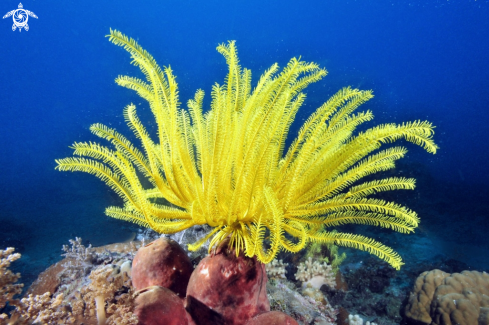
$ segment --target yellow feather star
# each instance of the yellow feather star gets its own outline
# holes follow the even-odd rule
[[[93,174],[109,185],[124,200],[124,207],[107,207],[106,214],[115,218],[131,221],[161,233],[175,233],[196,225],[206,224],[214,228],[207,236],[188,248],[194,250],[210,239],[212,248],[230,236],[230,245],[250,257],[256,256],[263,263],[271,262],[280,250],[299,252],[309,241],[335,244],[365,250],[385,260],[398,270],[403,263],[399,255],[390,248],[364,236],[326,231],[327,227],[350,223],[365,224],[386,227],[404,233],[413,232],[419,220],[415,212],[392,202],[369,197],[383,191],[414,188],[414,180],[397,177],[358,183],[365,176],[393,168],[396,160],[402,158],[407,151],[402,147],[394,147],[372,153],[385,144],[402,138],[421,146],[432,154],[438,149],[432,139],[433,125],[427,121],[418,121],[401,124],[383,124],[354,135],[357,126],[374,118],[370,111],[354,114],[355,109],[374,96],[371,91],[343,88],[315,111],[306,121],[284,155],[287,134],[298,110],[305,99],[304,89],[310,84],[323,78],[327,72],[316,64],[293,58],[280,73],[276,63],[261,76],[255,88],[251,88],[251,71],[240,67],[234,41],[219,45],[217,49],[226,59],[229,70],[223,85],[213,85],[211,109],[206,112],[202,109],[204,92],[198,89],[193,100],[188,101],[188,110],[180,109],[177,84],[170,68],[161,69],[151,55],[119,31],[111,30],[108,36],[111,42],[126,49],[131,55],[133,64],[141,69],[148,81],[120,75],[115,83],[133,90],[148,101],[157,125],[157,142],[153,140],[136,114],[136,107],[131,104],[124,109],[125,120],[142,144],[140,150],[115,130],[101,124],[91,125],[91,132],[111,142],[114,148],[110,149],[95,143],[74,143],[75,157],[56,160],[58,169],[64,171],[81,171]],[[142,178],[151,184],[151,188],[143,187]]]

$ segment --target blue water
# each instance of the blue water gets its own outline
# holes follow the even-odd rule
[[[119,200],[104,184],[89,174],[55,172],[55,159],[71,156],[69,146],[75,141],[97,140],[88,131],[90,124],[98,122],[117,127],[121,133],[131,134],[122,117],[122,107],[132,102],[139,106],[143,119],[148,106],[131,91],[117,86],[113,81],[118,74],[140,75],[138,69],[130,65],[129,55],[104,37],[113,27],[134,38],[153,55],[160,65],[171,65],[179,83],[181,103],[185,103],[199,87],[206,91],[208,101],[212,83],[223,81],[226,71],[224,59],[214,50],[219,43],[236,39],[242,66],[252,69],[254,80],[275,61],[284,66],[293,55],[319,63],[329,71],[328,77],[307,89],[308,99],[298,116],[298,124],[339,88],[347,85],[374,90],[375,98],[363,107],[372,110],[376,116],[372,124],[427,119],[437,125],[435,138],[441,150],[433,156],[414,146],[396,175],[421,177],[417,191],[399,195],[420,214],[423,221],[421,230],[432,240],[434,249],[457,258],[475,257],[467,261],[474,268],[489,268],[489,257],[481,255],[489,245],[484,234],[489,230],[487,197],[489,139],[489,1],[450,0],[394,1],[348,1],[344,0],[312,1],[144,1],[27,1],[22,5],[39,17],[28,19],[29,31],[12,31],[12,17],[0,20],[0,247],[15,246],[25,257],[19,262],[27,282],[49,264],[59,259],[60,247],[70,238],[80,236],[96,245],[128,239],[135,229],[133,225],[108,218],[103,213],[106,206],[118,204]],[[7,0],[0,3],[2,15],[18,7],[18,1]]]

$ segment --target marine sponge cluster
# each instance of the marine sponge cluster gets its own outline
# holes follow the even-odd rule
[[[301,295],[292,288],[285,289],[278,280],[268,292],[265,265],[254,258],[245,257],[242,251],[238,255],[225,243],[201,260],[195,269],[183,248],[174,240],[163,237],[140,248],[134,257],[130,257],[132,270],[125,269],[128,263],[126,252],[115,252],[108,249],[115,249],[109,245],[102,249],[83,246],[80,238],[70,241],[72,247],[63,247],[66,258],[47,269],[29,290],[24,298],[17,300],[13,296],[21,293],[22,285],[16,283],[21,276],[8,270],[10,263],[21,257],[11,249],[2,251],[2,271],[0,278],[3,306],[7,302],[16,308],[8,314],[1,315],[0,324],[40,324],[53,325],[58,324],[139,325],[226,325],[303,324],[315,320],[317,324],[330,325],[334,323],[336,312],[328,303],[322,303]],[[293,313],[289,314],[277,309],[271,310],[269,299],[279,299],[285,302]],[[278,268],[283,268],[283,263],[276,262]],[[89,272],[84,276],[83,271]]]
[[[450,274],[436,269],[421,273],[417,279],[413,290],[410,295],[408,304],[405,309],[405,314],[408,324],[430,324],[437,325],[474,324],[485,325],[489,324],[489,274],[485,272],[471,271],[466,271]]]
[[[322,306],[292,290],[283,289],[279,280],[275,281],[275,285],[269,288],[264,264],[259,262],[256,257],[252,258],[246,257],[241,251],[237,256],[234,250],[224,243],[206,257],[193,270],[190,262],[183,249],[173,240],[163,237],[139,249],[132,264],[133,284],[136,290],[135,313],[138,317],[140,324],[155,325],[161,324],[190,325],[206,325],[213,324],[233,325],[298,324],[299,319],[309,320],[306,324],[315,318],[324,320],[320,324],[333,324],[324,317],[319,317],[318,311],[325,310],[334,317],[334,312],[326,309],[331,306]],[[271,310],[269,299],[285,301],[290,306],[298,304],[303,307],[294,309],[299,312],[290,316],[280,310]],[[283,263],[275,261],[274,265],[278,269],[277,274],[283,274]],[[285,297],[280,298],[278,293],[290,292]]]

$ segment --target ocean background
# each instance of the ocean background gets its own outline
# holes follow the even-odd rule
[[[306,89],[308,97],[291,130],[291,138],[295,135],[303,120],[340,88],[348,86],[374,90],[375,97],[362,108],[372,110],[375,116],[369,127],[380,123],[427,120],[436,125],[435,139],[441,150],[434,156],[414,145],[408,144],[409,153],[391,175],[418,178],[417,190],[388,193],[384,197],[401,203],[418,212],[422,222],[415,235],[401,235],[375,228],[351,227],[350,231],[361,231],[395,248],[404,258],[407,265],[439,256],[464,263],[469,270],[489,271],[489,154],[489,1],[478,0],[370,1],[333,0],[313,1],[189,1],[22,1],[24,8],[35,13],[39,19],[28,17],[29,31],[12,31],[12,17],[0,20],[0,249],[13,245],[22,256],[13,269],[22,273],[22,282],[29,284],[49,265],[61,259],[61,246],[76,236],[96,246],[130,239],[139,228],[134,225],[104,216],[106,206],[120,204],[120,199],[101,181],[89,174],[54,171],[55,159],[72,156],[70,145],[76,141],[100,141],[88,131],[92,123],[104,123],[133,139],[122,115],[123,107],[135,103],[144,122],[151,129],[152,121],[147,104],[133,92],[115,85],[114,80],[119,74],[143,77],[140,71],[130,64],[129,54],[106,39],[111,27],[137,40],[163,66],[171,65],[179,84],[182,108],[199,87],[206,92],[207,105],[212,84],[223,82],[227,69],[224,59],[215,49],[219,43],[236,40],[242,66],[252,70],[254,82],[275,61],[282,67],[294,56],[318,63],[330,72],[324,79]],[[2,16],[20,5],[17,1],[5,0],[0,3]],[[351,256],[366,257],[351,250],[344,250]]]

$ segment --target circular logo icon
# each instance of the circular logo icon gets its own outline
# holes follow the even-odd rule
[[[10,11],[5,15],[3,17],[4,19],[8,17],[12,16],[14,24],[12,26],[12,30],[15,31],[18,27],[19,31],[21,31],[23,27],[27,32],[29,29],[29,27],[27,23],[28,21],[28,17],[30,16],[37,19],[38,18],[33,12],[23,9],[23,5],[19,2],[18,9]]]

